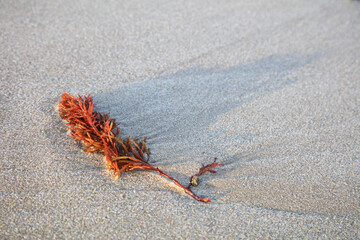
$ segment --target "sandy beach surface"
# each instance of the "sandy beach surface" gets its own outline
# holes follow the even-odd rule
[[[0,239],[160,239],[360,239],[360,2],[347,0],[291,1],[155,1],[0,1],[0,66],[1,88],[0,131]],[[200,177],[200,185],[193,189],[199,196],[212,198],[212,203],[201,203],[190,197],[169,181],[153,172],[137,171],[123,173],[116,182],[112,173],[108,172],[101,155],[88,155],[66,134],[67,130],[55,109],[62,92],[85,95],[92,93],[98,111],[110,114],[120,122],[123,136],[148,137],[152,163],[184,184],[205,163],[209,163],[216,157],[225,164],[214,174],[208,173]]]

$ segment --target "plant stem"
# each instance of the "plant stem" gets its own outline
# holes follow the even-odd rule
[[[201,198],[199,197],[188,188],[184,186],[175,179],[171,177],[167,174],[162,171],[157,167],[155,167],[149,164],[146,168],[142,168],[144,169],[152,171],[156,171],[157,172],[161,175],[171,180],[178,186],[181,188],[188,194],[197,200],[203,202],[208,202],[212,201],[208,198]]]

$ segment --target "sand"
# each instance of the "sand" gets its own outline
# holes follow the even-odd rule
[[[0,3],[1,110],[0,171],[0,239],[110,239],[188,239],[281,238],[360,239],[360,2],[344,0],[296,1],[260,1],[191,1],[137,2],[103,1],[8,1]],[[215,173],[202,175],[200,185],[192,190],[203,197],[211,197],[212,203],[201,203],[191,198],[170,182],[155,173],[142,171],[123,173],[116,182],[100,155],[88,155],[66,134],[67,130],[55,109],[61,95],[64,91],[74,94],[93,94],[97,111],[108,112],[120,122],[123,136],[148,137],[148,145],[152,150],[151,162],[184,184],[205,163],[210,163],[215,156],[225,164]]]

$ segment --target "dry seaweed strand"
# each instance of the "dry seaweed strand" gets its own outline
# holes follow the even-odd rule
[[[59,105],[59,111],[62,118],[66,121],[72,136],[74,139],[82,142],[87,153],[94,152],[102,152],[105,156],[107,166],[109,170],[114,170],[117,179],[121,172],[131,171],[137,169],[141,169],[150,171],[154,171],[163,176],[169,179],[191,196],[197,200],[204,202],[210,202],[210,198],[200,198],[189,189],[193,185],[194,179],[208,171],[214,173],[216,172],[211,169],[223,163],[216,161],[216,157],[213,163],[207,165],[202,167],[199,172],[191,177],[189,186],[185,187],[176,180],[165,173],[158,168],[149,163],[149,158],[150,154],[149,150],[146,146],[146,138],[140,141],[138,138],[130,138],[122,139],[120,135],[120,130],[115,120],[109,117],[109,114],[102,114],[94,110],[94,106],[93,99],[90,94],[83,97],[79,95],[75,97],[67,93],[63,93]]]
[[[214,158],[214,159],[213,163],[204,166],[203,164],[202,166],[197,174],[191,176],[189,184],[187,188],[190,189],[191,186],[197,186],[198,184],[198,177],[202,175],[203,174],[208,171],[212,173],[216,173],[217,172],[211,169],[215,167],[218,165],[222,165],[222,163],[216,162],[217,158]]]

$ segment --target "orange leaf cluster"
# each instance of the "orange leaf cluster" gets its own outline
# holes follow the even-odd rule
[[[59,111],[62,118],[66,121],[72,136],[74,139],[82,142],[87,153],[94,152],[100,152],[104,153],[107,164],[109,170],[114,170],[117,179],[121,172],[130,171],[136,169],[155,171],[161,175],[173,181],[176,185],[180,187],[188,194],[200,201],[209,202],[210,198],[200,198],[191,191],[190,187],[185,187],[176,180],[169,176],[158,168],[153,166],[148,162],[150,153],[145,143],[146,138],[142,140],[130,138],[122,139],[120,135],[120,130],[115,120],[110,118],[108,114],[102,114],[94,110],[94,104],[91,95],[83,97],[81,96],[75,97],[67,93],[63,93],[59,105]],[[213,172],[212,168],[223,163],[216,163],[216,158],[213,163],[202,167],[198,173],[190,178],[197,177],[208,171]]]

